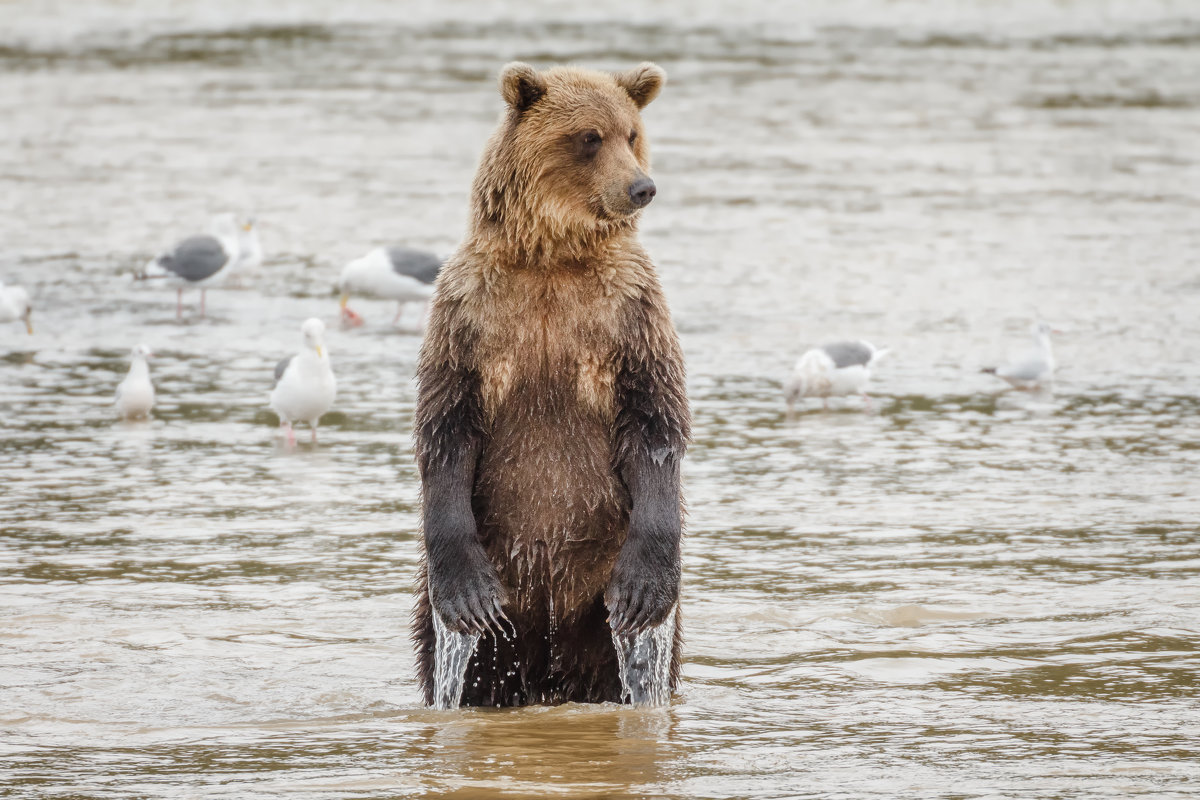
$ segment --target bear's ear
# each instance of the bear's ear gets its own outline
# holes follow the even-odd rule
[[[651,62],[644,62],[632,70],[615,74],[615,78],[618,84],[625,89],[638,108],[643,108],[656,98],[666,81],[665,72],[658,66]]]
[[[499,80],[501,93],[508,105],[519,112],[524,112],[540,99],[546,92],[546,83],[540,74],[530,65],[520,62],[511,62],[502,69]]]

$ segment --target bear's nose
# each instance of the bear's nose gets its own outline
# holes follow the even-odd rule
[[[631,200],[636,207],[640,208],[644,207],[650,203],[656,193],[656,187],[653,181],[648,177],[642,177],[637,180],[629,187],[628,192]]]

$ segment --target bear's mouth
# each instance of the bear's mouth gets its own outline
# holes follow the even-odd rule
[[[613,208],[600,197],[589,203],[589,209],[597,220],[603,222],[620,222],[629,220],[639,213],[642,209],[631,204],[625,207]]]
[[[609,212],[604,203],[602,198],[595,198],[589,205],[589,209],[598,221],[612,221],[613,217]]]

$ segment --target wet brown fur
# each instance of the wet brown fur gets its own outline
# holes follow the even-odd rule
[[[511,705],[539,702],[620,701],[620,689],[604,594],[630,526],[631,489],[621,475],[645,452],[666,453],[676,466],[690,432],[682,355],[654,267],[635,236],[639,212],[623,197],[630,182],[650,168],[639,110],[657,94],[662,72],[649,64],[619,76],[564,67],[538,73],[517,64],[506,69],[500,85],[509,107],[485,151],[473,186],[472,217],[467,238],[440,274],[420,359],[416,441],[423,480],[433,466],[454,460],[459,441],[478,442],[470,502],[478,537],[503,586],[504,610],[517,634],[510,640],[486,632],[468,669],[463,705]],[[414,622],[420,684],[432,702],[434,642],[426,563],[421,564]],[[594,159],[579,157],[582,131],[599,131],[604,141]],[[680,639],[677,621],[671,683],[678,675]]]

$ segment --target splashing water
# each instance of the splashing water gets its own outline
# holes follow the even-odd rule
[[[441,710],[453,709],[459,707],[464,686],[465,675],[469,660],[477,645],[480,635],[455,632],[446,627],[439,614],[434,610],[432,614],[435,637],[434,670],[434,693],[433,708]]]
[[[672,609],[662,623],[636,634],[613,634],[613,640],[618,658],[619,673],[622,686],[622,701],[638,705],[666,705],[670,697],[669,672],[674,638],[676,610]]]

